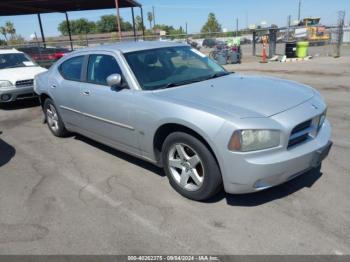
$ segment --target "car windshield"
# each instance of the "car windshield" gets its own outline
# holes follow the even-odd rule
[[[12,68],[19,67],[35,66],[35,65],[25,54],[21,53],[8,53],[6,54],[0,54],[0,69]]]
[[[125,53],[124,55],[128,63],[135,75],[140,85],[143,90],[154,90],[172,87],[210,79],[223,76],[229,74],[224,69],[209,58],[198,51],[188,46],[181,46],[177,47],[171,47],[147,50]]]

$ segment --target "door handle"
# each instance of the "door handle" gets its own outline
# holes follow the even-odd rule
[[[86,96],[90,95],[90,91],[83,91],[83,95],[87,95]]]
[[[53,87],[53,89],[57,87],[57,85],[56,84],[52,84],[51,87],[52,89]]]

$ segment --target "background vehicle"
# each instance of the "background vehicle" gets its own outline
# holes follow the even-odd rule
[[[207,38],[203,40],[202,45],[204,47],[210,48],[214,47],[217,43],[217,41],[215,39]]]
[[[331,127],[326,118],[326,106],[320,94],[308,86],[285,80],[230,74],[209,58],[186,44],[156,41],[124,43],[76,51],[66,56],[52,66],[48,72],[37,75],[35,91],[39,94],[49,129],[55,136],[65,136],[68,131],[79,133],[162,167],[174,189],[184,196],[196,200],[203,200],[212,197],[223,186],[227,193],[246,193],[259,191],[285,182],[312,168],[319,166],[331,148]]]
[[[308,40],[311,44],[314,43],[319,43],[326,42],[330,40],[330,35],[325,26],[321,25],[320,22],[320,18],[304,18],[302,22],[298,25],[306,27],[307,32],[307,36],[306,40]]]
[[[47,68],[49,67],[55,62],[66,54],[70,52],[70,50],[66,48],[50,47],[45,48],[43,47],[21,47],[23,48],[18,48],[18,50],[23,52],[30,56],[33,60],[42,66]]]
[[[34,76],[39,73],[46,71],[46,69],[39,66],[32,61],[28,56],[21,52],[15,49],[9,49],[5,50],[0,50],[0,103],[11,102],[21,99],[31,98],[36,96],[33,90],[33,84]]]

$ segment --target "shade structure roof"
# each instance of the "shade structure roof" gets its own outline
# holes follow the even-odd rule
[[[0,16],[23,15],[42,13],[63,12],[75,11],[92,10],[102,9],[115,8],[116,6],[115,0],[0,0]],[[134,7],[141,7],[141,4],[134,0],[119,0],[119,8]]]

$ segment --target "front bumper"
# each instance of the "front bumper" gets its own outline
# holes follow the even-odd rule
[[[1,88],[0,91],[0,103],[4,103],[11,102],[18,100],[27,99],[33,98],[37,96],[34,91],[33,86],[28,86],[30,87],[25,87],[15,88],[17,87],[9,88]],[[7,95],[10,98],[6,98]]]
[[[331,127],[327,119],[323,125],[318,134],[315,138],[291,149],[282,148],[273,150],[265,150],[256,154],[245,154],[232,152],[228,151],[225,155],[223,159],[224,164],[223,169],[223,178],[225,191],[229,193],[239,194],[260,191],[275,186],[290,180],[298,176],[315,167],[319,166],[322,161],[327,156],[332,144],[330,140],[331,136]]]

